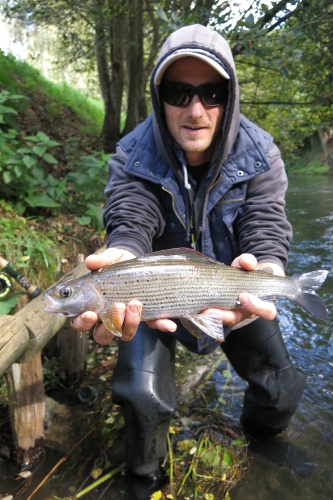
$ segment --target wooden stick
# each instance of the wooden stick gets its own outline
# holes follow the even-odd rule
[[[44,444],[44,420],[45,414],[43,379],[42,368],[41,353],[39,351],[31,361],[21,364],[14,363],[7,372],[5,376],[8,388],[8,396],[10,401],[15,401],[15,404],[9,405],[9,410],[11,429],[13,434],[14,456],[16,461],[22,465],[29,463],[34,464],[45,453]]]
[[[125,463],[122,463],[120,466],[103,476],[98,479],[93,483],[87,487],[83,490],[82,490],[76,495],[75,500],[83,496],[90,491],[104,482],[111,478],[119,472],[125,467]]]
[[[39,484],[35,489],[29,496],[26,500],[31,500],[33,497],[47,481],[52,475],[60,466],[63,462],[67,460],[71,453],[97,428],[97,426],[95,426],[72,447],[65,456],[61,458],[58,462],[45,477]]]

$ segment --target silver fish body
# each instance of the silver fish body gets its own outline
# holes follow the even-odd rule
[[[226,266],[190,249],[174,249],[149,254],[109,266],[75,279],[67,280],[49,289],[44,295],[47,306],[45,311],[64,316],[77,316],[88,309],[96,312],[110,331],[116,335],[121,336],[114,313],[114,303],[127,303],[135,298],[143,304],[141,320],[145,321],[160,318],[180,318],[184,326],[197,337],[203,331],[217,340],[224,340],[222,322],[215,317],[200,314],[204,309],[211,308],[233,309],[241,306],[238,299],[240,293],[247,292],[266,300],[273,300],[281,296],[294,300],[312,315],[323,321],[328,321],[327,311],[324,304],[315,292],[326,279],[327,271],[315,271],[296,278],[285,278],[268,274],[262,271],[245,271],[234,267]]]

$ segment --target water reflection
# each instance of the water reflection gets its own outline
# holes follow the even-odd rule
[[[254,455],[254,462],[241,481],[231,492],[231,500],[269,500],[285,498],[289,500],[310,499],[327,500],[333,497],[333,458],[332,454],[333,434],[332,424],[333,418],[333,339],[331,325],[321,323],[303,312],[298,305],[290,301],[280,299],[277,304],[281,329],[289,352],[296,366],[306,376],[307,386],[298,410],[284,436],[284,441],[303,451],[303,463],[306,468],[309,461],[313,465],[310,476],[306,477],[295,470],[283,466],[283,455],[279,464],[258,454]],[[328,310],[331,322],[333,311],[333,264],[332,260],[333,238],[333,179],[325,177],[303,177],[290,177],[286,208],[288,217],[293,226],[294,234],[289,262],[288,275],[297,275],[319,269],[329,270],[329,275],[320,292]],[[242,391],[244,384],[235,374],[232,414],[238,419],[241,409]],[[218,385],[223,382],[217,374],[216,381]],[[286,448],[288,454],[292,448]]]

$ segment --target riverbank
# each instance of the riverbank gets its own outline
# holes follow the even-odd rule
[[[112,403],[111,378],[117,355],[117,341],[105,347],[98,346],[90,337],[88,350],[86,374],[83,381],[77,387],[68,387],[55,339],[43,350],[43,364],[46,401],[45,436],[47,455],[38,466],[22,475],[22,470],[10,459],[11,435],[8,421],[0,427],[0,496],[38,500],[52,499],[85,498],[92,500],[103,499],[102,492],[108,487],[107,498],[129,500],[124,463],[123,420],[120,407]],[[171,486],[155,498],[183,499],[192,498],[221,499],[240,479],[249,465],[247,442],[240,429],[226,412],[223,394],[217,397],[213,378],[217,372],[223,379],[227,390],[232,382],[230,368],[220,350],[208,355],[198,357],[178,344],[176,360],[177,410],[172,420],[168,437],[168,454],[165,458],[164,466],[171,479]],[[0,408],[0,421],[6,421],[6,409],[3,404]],[[83,400],[83,389],[88,387],[92,400]],[[47,476],[47,482],[32,496],[32,492],[38,488]],[[113,478],[112,471],[118,471]]]

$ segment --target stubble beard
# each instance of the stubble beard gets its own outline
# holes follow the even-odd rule
[[[178,143],[183,150],[187,152],[203,152],[207,150],[211,145],[214,139],[213,135],[209,135],[209,136],[202,139],[193,138],[193,141],[189,138],[185,139],[180,132],[175,138]],[[206,125],[204,126],[200,124],[195,124],[195,125],[204,127],[206,131],[210,131],[211,127]]]

